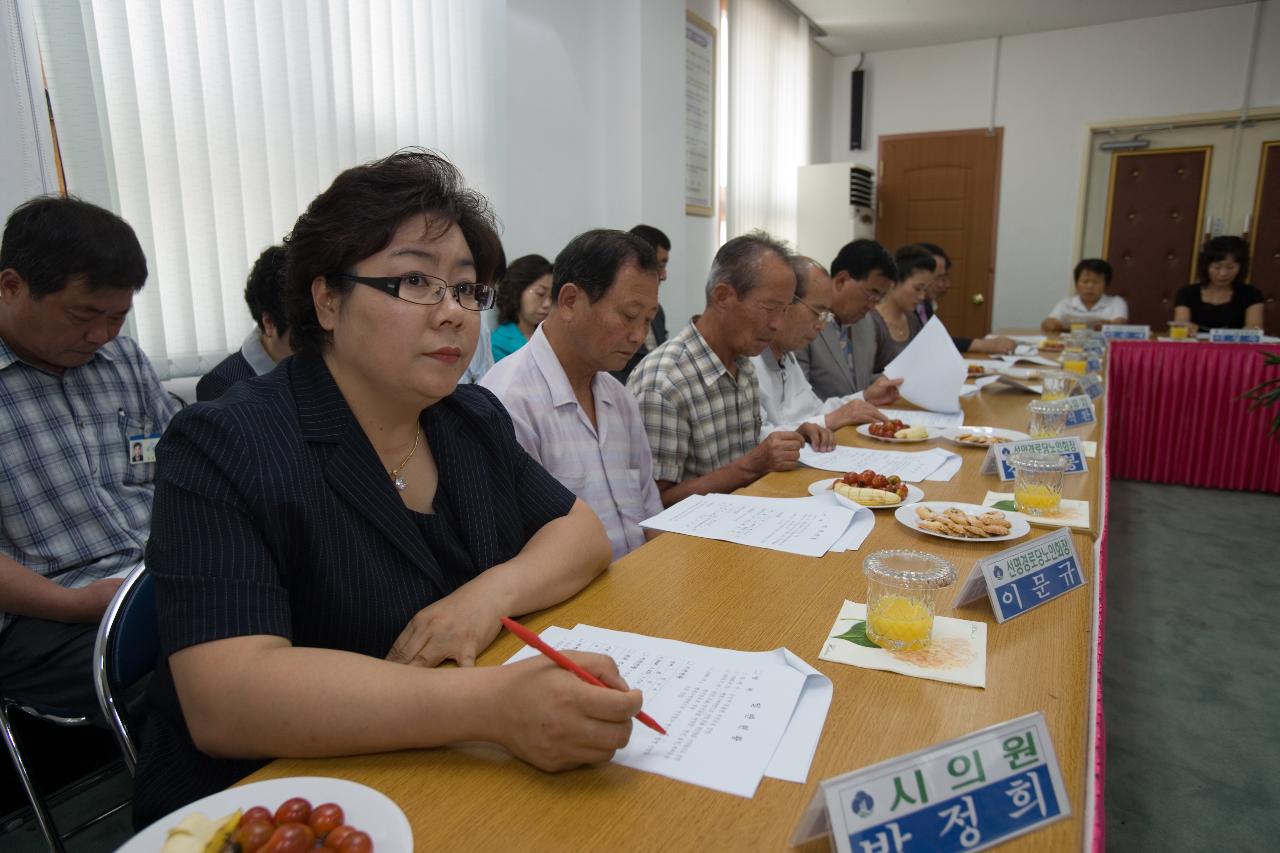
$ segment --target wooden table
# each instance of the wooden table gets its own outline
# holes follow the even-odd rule
[[[1009,844],[1007,850],[1081,850],[1093,843],[1085,809],[1092,796],[1091,737],[1097,641],[1094,534],[1073,534],[1089,586],[998,626],[985,598],[953,612],[955,616],[989,623],[987,688],[976,689],[820,661],[817,653],[844,600],[866,601],[861,561],[870,550],[904,547],[923,549],[953,560],[962,579],[978,557],[1001,550],[1006,544],[950,542],[910,531],[883,510],[861,551],[815,559],[672,534],[663,535],[624,558],[572,600],[524,620],[534,630],[582,623],[740,650],[770,650],[785,645],[833,680],[834,698],[806,785],[765,778],[753,798],[748,800],[611,764],[554,775],[539,772],[496,747],[474,744],[445,749],[330,759],[276,761],[245,781],[300,775],[335,775],[378,788],[396,801],[409,817],[418,850],[452,849],[589,850],[783,849],[819,781],[1037,710],[1045,714],[1066,784],[1072,817]],[[1025,429],[1028,393],[989,390],[965,401],[966,423]],[[989,489],[1012,490],[978,473],[985,452],[964,449],[962,470],[948,483],[921,482],[926,498],[979,503]],[[742,493],[775,496],[802,496],[808,484],[831,474],[804,469],[765,477]],[[1069,477],[1065,497],[1091,499],[1097,513],[1100,480],[1095,458],[1088,474]],[[499,665],[521,647],[505,632],[477,663]],[[842,429],[841,444],[884,446]],[[1099,441],[1099,458],[1105,451],[1100,427],[1086,438]],[[949,598],[938,606],[940,614],[952,615]],[[826,850],[824,841],[804,849]],[[1035,526],[1032,538],[1049,531]]]

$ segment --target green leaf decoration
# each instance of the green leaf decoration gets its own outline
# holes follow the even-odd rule
[[[845,633],[834,638],[837,639],[842,639],[867,648],[881,648],[866,636],[866,621],[858,621]]]
[[[1017,511],[1015,501],[1011,500],[1003,500],[993,504],[992,508],[1000,510],[1011,511]]]

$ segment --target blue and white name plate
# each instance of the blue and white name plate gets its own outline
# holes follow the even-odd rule
[[[1102,336],[1108,340],[1148,340],[1150,333],[1150,325],[1131,325],[1107,324],[1102,326]]]
[[[977,561],[952,602],[952,607],[960,607],[980,597],[985,590],[998,623],[1002,623],[1086,584],[1070,529],[1062,528],[1051,533]]]
[[[998,474],[1001,481],[1006,482],[1014,479],[1014,470],[1010,460],[1012,456],[1021,453],[1048,454],[1062,455],[1068,458],[1068,465],[1065,474],[1087,473],[1087,465],[1083,444],[1079,436],[1064,436],[1064,437],[1040,439],[1027,439],[989,446],[980,474]]]
[[[1081,390],[1091,399],[1097,399],[1103,394],[1103,384],[1101,378],[1095,373],[1090,373],[1078,378],[1078,384]]]
[[[1041,828],[1072,814],[1044,716],[1039,711],[958,738],[821,782],[819,789],[791,839],[793,846],[830,834],[834,849],[844,853],[924,853],[983,850]]]
[[[1258,329],[1210,329],[1210,342],[1237,343],[1262,343],[1262,331]]]
[[[1066,424],[1068,428],[1096,423],[1096,415],[1092,399],[1086,395],[1076,395],[1067,398],[1063,401],[1068,410]]]

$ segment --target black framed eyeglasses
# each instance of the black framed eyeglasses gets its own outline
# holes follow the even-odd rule
[[[452,285],[440,278],[422,273],[412,272],[392,277],[373,277],[348,274],[336,274],[328,277],[351,281],[367,285],[396,298],[419,305],[435,305],[442,301],[447,290],[451,290],[459,305],[467,310],[482,311],[493,307],[496,297],[496,289],[493,285],[473,282],[460,282]]]
[[[829,323],[834,317],[833,311],[819,311],[802,300],[798,297],[793,297],[793,304],[798,304],[804,307],[814,314],[816,318],[825,323]]]

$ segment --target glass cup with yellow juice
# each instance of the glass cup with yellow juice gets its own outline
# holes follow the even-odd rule
[[[1088,364],[1086,355],[1082,352],[1078,353],[1070,353],[1064,356],[1062,360],[1062,365],[1064,372],[1079,375],[1084,375],[1087,371]]]
[[[1061,400],[1069,396],[1074,389],[1077,381],[1075,374],[1062,371],[1054,371],[1043,374],[1042,379],[1042,392],[1041,399],[1046,401]]]
[[[1010,462],[1014,469],[1014,500],[1017,511],[1028,515],[1039,516],[1055,515],[1060,511],[1062,484],[1069,463],[1065,456],[1050,454],[1019,454],[1011,457]]]
[[[893,651],[906,651],[924,648],[930,643],[938,592],[953,584],[956,578],[955,568],[950,562],[934,555],[912,550],[883,550],[870,553],[863,561],[863,570],[868,584],[866,633],[868,638],[881,647]]]
[[[1068,409],[1063,399],[1056,400],[1033,400],[1028,405],[1029,418],[1028,427],[1028,432],[1032,438],[1053,438],[1061,435],[1065,427],[1068,414]]]
[[[1173,340],[1186,340],[1190,338],[1191,323],[1185,322],[1174,321],[1169,323],[1169,337]]]
[[[1072,321],[1070,324],[1070,332],[1075,333],[1080,333],[1088,331],[1088,323],[1083,321]]]

